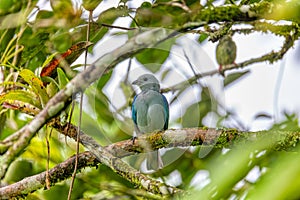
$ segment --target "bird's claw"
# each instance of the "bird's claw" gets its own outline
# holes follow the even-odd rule
[[[134,145],[135,141],[137,138],[137,136],[133,136],[131,140],[132,140],[132,144]]]
[[[224,77],[224,74],[223,67],[224,66],[220,65],[218,70],[220,74]]]

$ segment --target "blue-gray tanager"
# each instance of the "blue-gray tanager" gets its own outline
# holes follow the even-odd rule
[[[141,90],[139,94],[135,96],[132,105],[132,118],[135,125],[135,130],[137,134],[150,133],[155,131],[164,130],[168,129],[169,112],[169,108],[167,100],[164,95],[160,94],[160,85],[157,79],[152,75],[150,74],[146,74],[141,76],[131,84],[138,85]],[[146,160],[148,170],[152,169],[155,170],[162,168],[163,163],[160,156],[158,151],[153,152],[148,152]],[[149,150],[152,148],[147,148],[145,149]]]

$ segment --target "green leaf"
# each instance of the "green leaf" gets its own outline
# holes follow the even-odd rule
[[[132,89],[128,84],[127,84],[123,82],[120,83],[120,88],[121,88],[127,102],[128,103],[130,102],[128,102],[132,97],[132,92],[133,94]]]
[[[95,43],[96,42],[102,38],[108,31],[109,29],[106,27],[101,25],[104,24],[112,25],[115,20],[120,17],[123,17],[128,16],[129,10],[125,7],[117,7],[119,8],[112,7],[102,12],[99,16],[96,22],[98,22],[92,26],[91,27],[91,42]]]
[[[99,15],[97,22],[101,24],[102,23],[108,23],[112,25],[113,22],[119,17],[126,17],[130,11],[127,7],[122,6],[120,7],[116,7],[118,8],[113,7],[106,10]]]
[[[0,0],[0,16],[1,16],[5,15],[9,13],[13,13],[17,12],[21,9],[23,2],[22,0]],[[27,5],[27,2],[26,3]]]
[[[65,13],[70,13],[74,12],[73,5],[71,0],[50,0],[50,4],[55,14],[56,13],[60,13],[60,15],[67,14]]]
[[[177,39],[173,38],[165,41],[152,48],[149,48],[139,53],[135,56],[137,60],[153,73],[154,73],[160,70],[161,66],[167,59],[169,57],[170,51],[172,47],[176,40]]]
[[[0,137],[2,135],[6,122],[7,117],[6,113],[1,113],[2,109],[0,109]],[[0,149],[0,154],[3,154],[3,151],[2,153]]]
[[[53,11],[43,10],[41,10],[37,13],[36,20],[43,19],[48,19],[53,17],[54,15]]]
[[[24,66],[24,65],[28,66],[27,68],[33,71],[37,68],[41,66],[44,61],[45,61],[48,54],[48,51],[45,45],[47,42],[49,38],[49,34],[47,31],[37,32],[33,31],[31,27],[27,27],[23,33],[21,38],[20,39],[20,45],[24,46],[24,48],[22,52],[22,58],[21,56],[20,66]]]
[[[300,195],[298,191],[300,186],[300,170],[299,165],[300,159],[299,152],[299,146],[292,152],[285,152],[283,151],[279,152],[278,158],[275,163],[266,169],[268,169],[257,182],[252,190],[250,190],[245,199],[299,199]]]
[[[110,74],[103,75],[96,84],[93,84],[87,91],[86,89],[86,94],[88,98],[90,104],[97,117],[97,120],[103,123],[103,124],[107,123],[108,124],[112,123],[114,119],[113,118],[111,111],[109,109],[109,100],[106,95],[102,91],[104,87],[110,79],[112,73],[108,73]]]
[[[21,159],[23,160],[18,160],[13,163],[10,167],[5,178],[5,180],[9,182],[9,183],[13,183],[21,180],[26,177],[30,176],[34,174],[33,166],[33,162],[30,161],[25,159]]]
[[[16,100],[31,104],[39,108],[41,108],[41,106],[39,100],[38,101],[37,96],[34,95],[30,92],[23,90],[12,90],[7,93],[0,95],[0,104],[3,104],[3,102],[11,100]]]
[[[21,101],[11,100],[7,100],[3,103],[3,107],[8,108],[6,109],[16,110],[21,112],[32,116],[36,116],[40,111],[40,109],[36,107],[31,104],[26,103]]]
[[[191,106],[187,108],[182,118],[182,123],[183,127],[199,127],[203,126],[202,119],[210,112],[215,111],[215,106],[213,102],[212,96],[211,96],[209,91],[208,88],[202,88],[201,97],[201,101],[198,102],[191,105]]]
[[[99,80],[97,87],[97,92],[95,95],[95,109],[97,116],[98,120],[107,122],[108,123],[112,123],[114,119],[112,114],[110,110],[109,109],[109,100],[106,95],[102,92],[102,90],[104,86],[110,78],[111,74],[110,75],[106,75]]]
[[[171,68],[169,69],[164,70],[161,77],[161,81],[162,81],[167,77],[170,72],[172,72],[172,69]]]
[[[0,57],[7,47],[9,43],[13,38],[14,34],[15,36],[15,31],[16,29],[14,28],[10,28],[12,29],[8,29],[0,30]]]
[[[47,93],[48,94],[50,98],[54,96],[59,90],[59,85],[53,78],[49,77],[43,77],[43,80],[47,80],[46,81],[44,81],[48,83],[46,87]]]
[[[297,116],[294,114],[292,114],[284,113],[286,119],[283,121],[279,123],[273,124],[273,125],[271,129],[272,130],[281,130],[294,131],[298,131],[299,129],[299,125],[298,116]]]
[[[90,25],[90,41],[94,43],[101,39],[108,30],[107,28],[103,27],[97,23],[95,22],[91,22]],[[71,39],[72,37],[73,41],[72,43],[76,43],[80,41],[85,41],[86,39],[87,27],[86,25],[84,26],[80,26],[76,27],[70,31]]]
[[[65,87],[69,81],[69,80],[64,72],[61,68],[57,68],[58,77],[59,89],[61,89]]]
[[[47,57],[47,58],[42,65],[41,69],[42,68],[43,68],[49,64],[52,60],[58,53],[59,52],[56,52],[54,53]]]
[[[30,89],[30,87],[24,84],[17,82],[10,81],[6,81],[2,83],[1,82],[0,87],[3,86],[16,86],[28,89]]]
[[[88,112],[83,111],[81,114],[78,106],[77,106],[74,108],[72,120],[74,124],[75,123],[78,122],[79,115],[81,115],[82,120],[83,118],[81,126],[82,130],[88,132],[89,135],[98,140],[102,141],[106,141],[107,137],[107,135],[103,134],[102,130],[100,128],[99,123],[92,115],[90,111]],[[94,109],[94,105],[91,104],[91,105],[93,109],[93,115],[95,111]],[[93,101],[89,99],[89,104]],[[92,96],[88,95],[88,99],[89,98]],[[89,91],[87,91],[88,92],[89,94]]]
[[[202,126],[202,122],[203,116],[201,116],[201,114],[199,110],[199,103],[201,102],[197,102],[188,107],[185,112],[182,118],[182,126],[185,128],[191,127],[195,127]]]
[[[56,185],[51,187],[51,190],[48,190],[44,191],[43,196],[46,199],[44,200],[59,199],[67,199],[68,197],[68,192],[69,186],[65,183],[61,183],[63,184],[56,184]],[[74,195],[72,195],[72,198],[77,199],[73,197],[75,196]]]
[[[199,38],[198,39],[199,43],[201,43],[207,39],[208,38],[208,34],[200,34]]]
[[[36,19],[33,24],[34,30],[38,32],[42,30],[44,32],[46,32],[52,34],[58,31],[58,26],[59,26],[57,21],[58,21],[54,12],[52,11],[44,10],[40,10],[37,14]]]
[[[245,77],[243,76],[247,74],[251,71],[247,70],[249,71],[235,73],[227,75],[224,80],[224,86],[226,87],[230,85],[236,81],[237,80],[243,77]]]
[[[101,0],[83,0],[83,4],[82,4],[85,9],[89,11],[91,11],[95,10],[95,8],[103,1]]]
[[[261,156],[258,156],[258,153],[271,147],[278,141],[274,136],[274,134],[267,134],[259,136],[261,138],[256,137],[257,140],[255,142],[251,141],[242,141],[234,146],[227,154],[219,153],[213,156],[208,166],[210,176],[209,177],[210,182],[206,186],[202,188],[198,191],[194,191],[192,199],[200,196],[204,199],[221,199],[226,198],[232,194],[233,189],[236,184],[243,180],[254,166],[261,160]],[[273,199],[271,198],[261,198],[264,199]],[[256,198],[248,198],[251,199],[258,199]],[[255,189],[253,192],[256,193]]]
[[[53,43],[54,49],[55,49],[59,52],[63,52],[67,50],[71,45],[72,47],[72,38],[70,33],[68,32],[64,32],[64,31],[62,32],[58,32],[51,36],[50,41],[51,42]]]
[[[23,10],[20,11],[15,13],[8,14],[3,17],[2,16],[1,23],[1,29],[10,28],[15,28],[26,24],[27,15],[28,13]]]
[[[138,26],[149,27],[157,27],[176,28],[174,29],[181,27],[189,18],[190,17],[186,9],[186,5],[179,6],[180,3],[176,4],[176,3],[173,4],[169,2],[160,2],[160,3],[156,1],[153,5],[151,3],[145,2],[137,9],[135,17],[135,22],[133,22],[133,23],[137,22]],[[193,7],[195,7],[194,4]]]
[[[31,71],[27,69],[23,69],[19,74],[25,81],[26,82],[30,85],[34,93],[38,96],[39,96],[40,100],[42,105],[45,106],[49,99],[49,97],[44,86],[42,81]]]
[[[143,2],[139,8],[137,10],[135,16],[135,21],[134,19],[130,27],[135,27],[135,25],[139,26],[148,27],[153,21],[154,13],[153,15],[152,8],[152,4],[149,2]],[[147,14],[148,14],[148,17],[144,16]]]

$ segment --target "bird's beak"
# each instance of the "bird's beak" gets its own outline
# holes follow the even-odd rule
[[[136,80],[132,82],[132,85],[139,85],[139,81],[137,80]]]

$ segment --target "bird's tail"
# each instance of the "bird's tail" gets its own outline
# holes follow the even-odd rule
[[[162,168],[163,167],[163,163],[159,152],[158,150],[156,151],[148,152],[146,158],[147,170],[154,170],[156,171]]]

